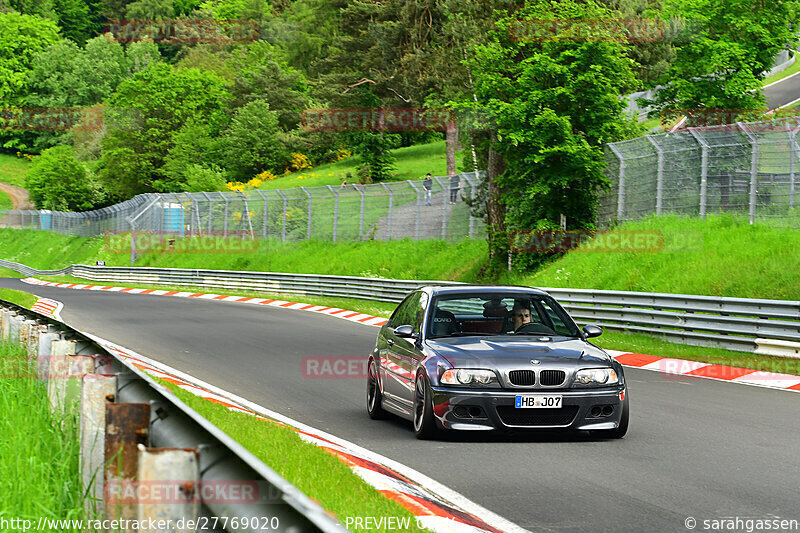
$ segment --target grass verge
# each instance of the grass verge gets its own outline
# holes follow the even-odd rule
[[[504,282],[541,287],[578,288],[750,298],[800,300],[800,241],[800,231],[786,227],[778,227],[761,222],[749,226],[746,217],[727,215],[713,215],[705,220],[672,216],[653,217],[621,225],[618,229],[634,233],[653,234],[663,237],[663,247],[657,250],[625,253],[619,251],[595,252],[588,248],[575,249],[532,274],[512,274],[504,277]]]
[[[425,174],[429,172],[436,176],[446,176],[446,154],[444,140],[436,142],[395,149],[391,151],[395,158],[395,166],[394,177],[395,181],[424,179]],[[265,182],[260,188],[264,190],[285,189],[303,186],[308,187],[331,185],[340,185],[348,172],[355,177],[356,169],[359,165],[359,158],[355,156],[337,162],[325,164],[314,168],[281,176],[276,179]]]
[[[159,380],[184,402],[242,445],[308,496],[315,500],[325,509],[331,512],[344,524],[346,517],[367,516],[408,518],[411,527],[405,531],[428,531],[418,528],[412,515],[397,503],[388,499],[354,473],[333,455],[314,445],[301,440],[295,431],[251,415],[233,411],[183,390],[173,384]],[[390,531],[386,529],[375,529],[372,531]]]
[[[18,346],[0,342],[0,453],[0,516],[6,519],[17,518],[30,520],[37,525],[40,516],[55,520],[84,519],[79,460],[79,445],[74,418],[68,420],[66,433],[62,433],[60,421],[52,417],[44,384],[36,379],[35,370],[28,362],[25,352]],[[58,531],[80,531],[77,529],[63,528]]]
[[[18,157],[12,154],[0,153],[0,182],[7,183],[25,188],[25,175],[30,167],[31,163],[27,158],[22,157]]]
[[[347,242],[307,241],[287,243],[271,240],[259,240],[255,251],[240,253],[158,253],[142,254],[136,262],[137,266],[332,274],[401,279],[433,279],[465,281],[474,281],[486,259],[487,247],[485,240],[465,239],[455,242],[436,240],[414,241],[405,239],[390,241],[367,241]],[[108,266],[130,266],[129,250],[114,246],[106,247],[104,238],[66,236],[44,231],[11,229],[0,229],[0,258],[21,263],[37,269],[51,269],[79,263],[92,265],[98,260],[104,260]],[[119,242],[116,237],[108,242]]]
[[[0,267],[0,278],[19,278],[24,277],[23,275],[15,271],[8,269]]]
[[[37,297],[30,293],[26,292],[9,289],[0,288],[0,298],[9,302],[15,303],[29,309],[36,303]]]
[[[5,209],[12,209],[13,204],[9,195],[2,191],[0,191],[0,210]]]

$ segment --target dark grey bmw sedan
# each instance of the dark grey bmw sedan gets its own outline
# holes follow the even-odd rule
[[[587,325],[581,330],[560,304],[544,291],[526,287],[461,285],[422,287],[407,296],[379,332],[376,345],[368,360],[367,409],[370,418],[381,419],[389,413],[411,420],[418,439],[432,438],[444,430],[480,431],[485,430],[586,430],[605,438],[621,438],[627,433],[629,416],[628,396],[622,366],[588,339],[602,334],[601,327]]]

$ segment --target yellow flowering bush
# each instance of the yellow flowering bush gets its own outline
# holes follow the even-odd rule
[[[299,171],[308,168],[312,168],[312,165],[310,161],[307,156],[301,153],[291,153],[292,159],[288,167],[295,171]]]
[[[336,155],[334,161],[340,161],[347,158],[352,157],[352,152],[346,149],[338,149],[336,153]]]

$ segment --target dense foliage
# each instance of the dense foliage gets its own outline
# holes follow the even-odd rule
[[[471,207],[489,222],[490,254],[498,265],[507,261],[509,235],[521,230],[559,226],[565,218],[569,229],[592,228],[598,191],[604,187],[602,144],[641,133],[639,127],[624,115],[623,95],[656,86],[655,113],[701,108],[758,109],[762,104],[757,86],[779,50],[793,47],[796,0],[309,0],[0,0],[0,99],[4,111],[0,142],[5,150],[41,154],[30,180],[31,197],[38,207],[88,210],[141,193],[235,189],[351,154],[358,162],[357,178],[361,183],[394,179],[393,148],[445,138],[448,173],[479,168],[488,170],[479,200]],[[344,131],[306,127],[305,110],[399,108],[446,108],[458,111],[443,125],[400,132],[373,125]],[[33,128],[11,124],[6,113],[37,113],[46,108],[72,117],[51,127]],[[642,21],[668,31],[642,37],[622,28]],[[217,28],[200,40],[175,37],[186,27]],[[557,28],[545,37],[526,38],[525,26]],[[140,24],[138,35],[119,28],[121,19]],[[536,262],[536,257],[514,258],[523,267]],[[241,20],[253,32],[237,37]],[[590,33],[569,33],[582,23]]]

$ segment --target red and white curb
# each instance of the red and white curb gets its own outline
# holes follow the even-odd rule
[[[418,526],[435,532],[448,533],[480,533],[525,532],[526,530],[486,509],[430,478],[406,466],[354,444],[265,408],[187,374],[96,336],[88,335],[103,345],[115,355],[151,375],[165,380],[200,397],[225,406],[231,410],[246,413],[295,430],[300,438],[327,451],[349,466],[353,472],[388,498],[398,503],[413,515]]]
[[[38,297],[37,301],[31,308],[31,310],[47,316],[51,316],[60,321],[60,312],[63,307],[63,303],[51,299]]]
[[[794,391],[800,391],[800,376],[788,374],[759,371],[749,369],[655,356],[611,350],[604,350],[624,366],[655,371],[670,375],[680,375],[725,381],[732,383]],[[259,304],[292,309],[322,313],[352,321],[378,327],[383,325],[388,319],[360,313],[356,311],[320,306],[311,304],[269,299],[174,291],[48,282],[32,278],[21,279],[25,283],[36,285],[86,290],[101,290],[135,294],[148,294],[207,299],[219,301]]]
[[[152,289],[130,288],[110,286],[74,284],[42,281],[35,278],[24,278],[19,281],[33,285],[85,290],[117,292],[128,294],[140,294],[194,298],[219,301],[264,305],[320,313],[372,326],[381,326],[388,320],[385,318],[334,307],[328,307],[311,304],[271,299],[224,295]]]
[[[788,374],[759,371],[752,369],[735,367],[634,353],[623,352],[611,350],[604,350],[624,366],[659,372],[663,374],[695,377],[729,382],[739,384],[800,392],[800,376]]]

